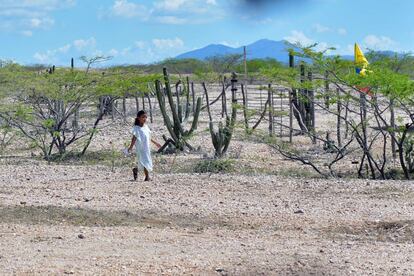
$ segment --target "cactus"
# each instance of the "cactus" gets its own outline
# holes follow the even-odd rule
[[[186,147],[192,149],[191,145],[187,144],[187,140],[197,128],[199,115],[201,110],[202,99],[200,97],[197,99],[197,103],[195,111],[193,116],[193,120],[191,126],[188,130],[185,130],[183,125],[188,121],[189,116],[189,112],[187,112],[189,103],[188,102],[188,96],[185,105],[185,116],[183,119],[183,107],[180,103],[180,94],[177,90],[177,104],[174,101],[169,78],[168,73],[166,68],[164,68],[163,71],[164,76],[165,90],[164,90],[160,81],[158,80],[155,82],[156,94],[164,121],[172,140],[176,149],[182,150]],[[167,112],[166,105],[167,101],[170,107],[170,111],[172,118],[170,116]],[[186,88],[188,93],[189,88]]]
[[[215,150],[215,158],[219,158],[223,157],[226,153],[230,144],[232,137],[235,125],[237,112],[237,106],[236,93],[237,89],[235,84],[237,83],[236,74],[233,73],[231,82],[232,86],[232,109],[231,116],[226,115],[225,125],[224,127],[223,122],[219,122],[217,131],[214,130],[214,126],[209,105],[207,105],[207,109],[209,117],[209,128],[212,140],[213,145]],[[208,97],[208,93],[205,85],[203,82],[203,86],[207,102],[209,102]]]

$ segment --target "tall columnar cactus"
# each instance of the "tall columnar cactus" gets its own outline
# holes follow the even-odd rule
[[[155,81],[156,93],[162,115],[164,120],[165,125],[168,130],[174,145],[176,149],[182,150],[186,147],[192,149],[192,147],[188,144],[187,140],[197,128],[199,115],[201,110],[202,99],[198,97],[197,102],[190,129],[185,130],[184,127],[185,124],[188,120],[189,116],[189,112],[185,112],[185,116],[183,119],[183,109],[187,110],[189,108],[188,97],[184,109],[180,102],[180,94],[177,90],[177,103],[174,102],[173,95],[169,78],[168,73],[166,68],[163,69],[164,79],[164,88],[159,80]],[[170,113],[169,115],[166,106],[167,101],[170,108]]]
[[[231,83],[232,87],[231,92],[232,90],[232,109],[231,116],[226,115],[225,125],[221,122],[219,122],[217,131],[214,130],[214,126],[210,109],[210,105],[207,105],[207,109],[209,117],[209,128],[212,140],[213,145],[215,150],[215,157],[219,158],[223,157],[226,153],[228,149],[233,133],[236,121],[237,110],[237,106],[236,91],[237,91],[236,84],[237,80],[236,78],[236,74],[233,73]],[[208,93],[205,85],[203,82],[203,86],[205,93],[207,102],[209,102],[208,97]]]

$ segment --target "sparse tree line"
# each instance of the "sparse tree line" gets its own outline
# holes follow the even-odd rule
[[[18,135],[22,135],[41,151],[46,160],[64,154],[76,143],[80,155],[85,154],[106,116],[120,115],[126,123],[127,114],[126,99],[135,99],[137,110],[147,107],[152,115],[155,103],[150,100],[155,98],[168,135],[164,136],[165,143],[160,152],[195,150],[190,141],[199,123],[200,114],[206,112],[215,158],[223,158],[228,150],[236,129],[241,126],[247,135],[259,137],[283,156],[311,167],[323,177],[337,177],[344,174],[344,165],[352,163],[357,177],[377,179],[402,178],[411,179],[414,173],[414,84],[407,72],[412,61],[411,55],[385,56],[372,52],[369,56],[372,61],[370,73],[363,77],[356,74],[353,62],[314,51],[311,46],[297,51],[291,50],[289,66],[270,61],[251,63],[249,74],[264,83],[269,82],[267,89],[269,96],[262,111],[249,110],[247,102],[248,89],[245,74],[228,74],[233,71],[241,72],[240,57],[213,58],[208,61],[209,70],[201,69],[197,72],[190,72],[203,90],[196,95],[193,83],[188,75],[189,71],[180,67],[184,63],[165,61],[171,63],[170,76],[165,67],[161,69],[162,75],[152,74],[133,67],[116,67],[103,70],[90,70],[93,64],[99,60],[83,58],[87,65],[87,70],[56,68],[50,69],[44,74],[13,64],[2,64],[0,71],[0,82],[2,93],[0,116],[2,130],[0,140],[2,151]],[[274,106],[272,94],[276,93],[271,84],[277,84],[289,89],[287,111],[291,120],[289,124],[274,122],[273,117],[278,116]],[[274,124],[291,134],[289,141],[272,136]],[[217,97],[211,99],[207,83],[218,82],[222,90]],[[323,116],[335,117],[336,127],[321,128]],[[221,118],[215,118],[210,108],[221,103]],[[265,135],[257,127],[265,121],[269,122],[269,133]],[[292,136],[308,137],[309,141],[306,145],[295,141]],[[94,118],[91,122],[80,119],[86,113]],[[295,64],[295,59],[308,62]],[[229,95],[232,101],[227,103]],[[252,122],[253,113],[256,121]]]

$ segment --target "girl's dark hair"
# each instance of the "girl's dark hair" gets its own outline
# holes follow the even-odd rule
[[[134,125],[137,126],[139,126],[139,118],[142,116],[147,114],[147,112],[143,110],[141,110],[137,113],[137,117],[136,117]]]

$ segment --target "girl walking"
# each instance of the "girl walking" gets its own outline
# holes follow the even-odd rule
[[[153,171],[153,165],[151,155],[150,146],[150,142],[154,143],[160,149],[161,145],[155,141],[151,139],[151,131],[146,123],[147,119],[147,114],[144,110],[140,110],[137,115],[134,126],[131,132],[133,136],[129,147],[127,152],[131,152],[135,144],[136,146],[137,167],[133,168],[133,176],[136,181],[138,177],[138,171],[143,169],[145,176],[144,181],[150,181],[149,173]]]

